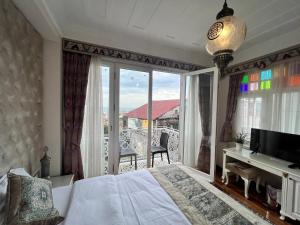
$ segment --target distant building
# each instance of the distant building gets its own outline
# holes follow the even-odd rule
[[[154,127],[161,126],[173,127],[174,129],[178,129],[179,121],[179,116],[180,100],[158,100],[152,102],[152,118]],[[147,115],[148,107],[148,103],[141,106],[123,115],[123,127],[134,128],[147,128],[148,124]]]

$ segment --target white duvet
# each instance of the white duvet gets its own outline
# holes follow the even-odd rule
[[[63,225],[147,225],[172,225],[185,225],[190,223],[169,196],[162,188],[159,184],[147,170],[142,170],[115,176],[104,176],[86,179],[75,182],[72,189],[69,202],[67,209],[63,209],[66,214]],[[57,201],[57,194],[54,193],[54,202]],[[62,194],[63,197],[68,194]]]

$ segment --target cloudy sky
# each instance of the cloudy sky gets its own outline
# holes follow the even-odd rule
[[[142,105],[147,103],[148,99],[148,86],[149,78],[148,73],[136,71],[121,69],[120,74],[120,112],[126,112],[136,108]],[[154,71],[153,76],[153,100],[180,99],[180,77],[179,75],[156,71]],[[103,106],[105,112],[108,108],[109,78],[109,69],[102,66],[102,79],[103,101]]]

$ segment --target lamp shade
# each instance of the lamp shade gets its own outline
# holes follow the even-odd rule
[[[246,30],[247,30],[245,22],[243,20],[232,15],[233,16],[226,16],[219,19],[211,26],[207,34],[207,42],[206,49],[209,54],[214,55],[225,52],[233,52],[237,50],[240,46],[244,40],[246,36]]]

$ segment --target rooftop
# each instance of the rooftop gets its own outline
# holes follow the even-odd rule
[[[179,106],[180,105],[180,101],[179,99],[175,99],[173,100],[160,100],[152,101],[152,120],[156,120],[157,119],[166,113]],[[126,114],[125,115],[130,118],[136,118],[146,120],[147,118],[148,103],[143,105],[131,111]]]

